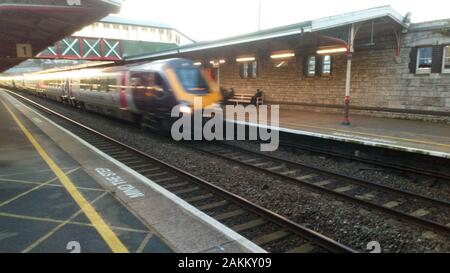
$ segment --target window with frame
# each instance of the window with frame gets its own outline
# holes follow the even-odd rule
[[[257,78],[258,70],[258,68],[257,61],[252,61],[248,62],[244,62],[240,64],[240,75],[241,79],[253,78]]]
[[[307,71],[307,75],[310,76],[315,76],[316,72],[316,57],[314,56],[309,56],[308,58],[307,67],[308,65]]]
[[[429,73],[431,72],[433,51],[432,47],[419,47],[417,50],[417,63],[416,72],[419,73]]]
[[[91,80],[87,78],[85,79],[81,79],[80,82],[80,90],[87,91],[91,91],[91,86],[92,88],[91,81]]]
[[[446,73],[450,73],[450,45],[448,45],[444,47],[443,54],[443,65],[442,72]]]
[[[331,55],[325,55],[324,57],[323,55],[322,70],[322,75],[330,75],[331,73],[331,66],[332,62]]]

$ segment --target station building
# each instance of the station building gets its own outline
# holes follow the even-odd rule
[[[403,16],[388,6],[384,6],[256,32],[211,42],[195,43],[168,50],[128,58],[128,61],[154,60],[172,57],[182,57],[195,60],[197,64],[211,70],[222,88],[233,88],[236,94],[254,94],[258,88],[264,91],[264,104],[276,104],[285,109],[299,109],[323,112],[342,112],[348,102],[353,113],[375,116],[432,120],[450,120],[450,19],[410,24],[411,14]]]

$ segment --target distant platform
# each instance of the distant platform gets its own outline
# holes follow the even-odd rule
[[[195,209],[146,178],[138,175],[126,166],[120,164],[20,102],[0,89],[0,182],[0,252],[38,252],[67,253],[72,251],[91,252],[133,252],[156,253],[185,252],[191,253],[204,252],[264,252],[261,248],[199,211]],[[126,191],[118,188],[105,178],[105,170],[126,184]]]
[[[450,158],[450,124],[446,123],[383,118],[355,115],[351,115],[351,126],[342,126],[343,114],[338,114],[320,113],[311,111],[297,110],[286,110],[280,109],[280,131],[290,133],[335,140],[404,151],[446,158]],[[238,122],[249,124],[242,119]]]

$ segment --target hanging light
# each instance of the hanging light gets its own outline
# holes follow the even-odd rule
[[[279,53],[271,55],[271,58],[274,59],[285,59],[290,58],[295,56],[295,53],[289,52],[285,52],[287,53]]]
[[[246,62],[255,61],[255,57],[240,57],[242,58],[238,58],[237,57],[236,62]]]
[[[328,54],[337,53],[346,52],[348,51],[346,47],[342,47],[338,48],[334,48],[318,50],[317,53],[318,54]]]

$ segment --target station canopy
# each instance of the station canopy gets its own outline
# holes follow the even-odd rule
[[[350,26],[354,26],[356,30],[353,39],[361,47],[375,46],[372,37],[380,35],[398,36],[400,32],[408,27],[404,17],[397,12],[390,6],[383,6],[302,22],[295,24],[268,29],[213,41],[194,43],[163,51],[136,56],[129,56],[126,60],[130,62],[137,62],[164,58],[181,57],[197,60],[207,59],[212,60],[227,56],[264,56],[269,52],[275,52],[289,49],[295,51],[305,51],[313,49],[340,47],[347,47],[350,35]],[[396,48],[401,47],[398,40]]]
[[[49,46],[90,24],[97,21],[111,13],[117,13],[120,9],[122,1],[118,0],[0,0],[0,73],[20,63],[25,60],[34,56]]]

